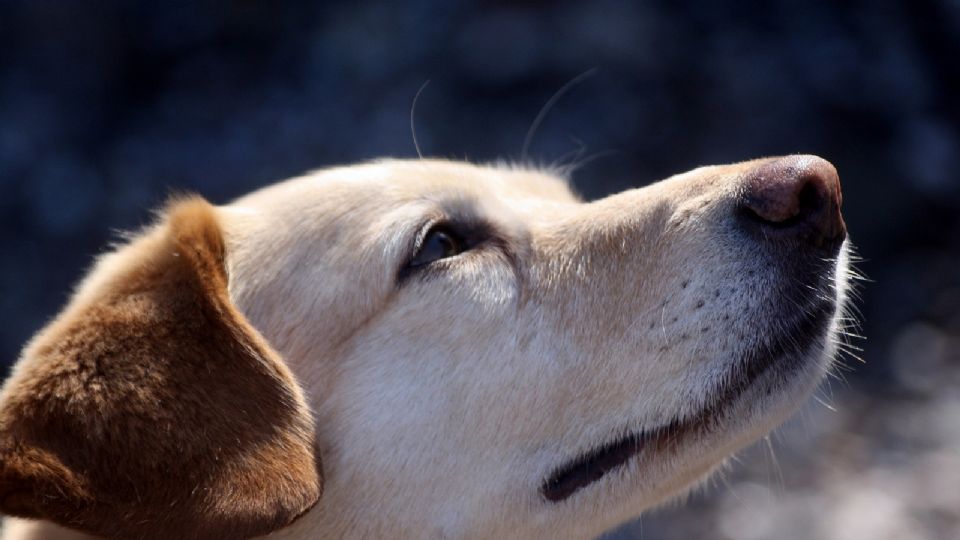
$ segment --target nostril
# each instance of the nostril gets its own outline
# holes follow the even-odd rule
[[[815,214],[824,207],[824,199],[821,194],[821,190],[814,179],[808,179],[808,181],[804,182],[797,196],[798,212],[795,218],[801,218]]]
[[[742,179],[742,195],[739,206],[740,211],[752,222],[762,224],[764,228],[788,231],[795,236],[803,234],[818,244],[825,241],[845,237],[845,228],[840,212],[840,184],[835,170],[829,162],[814,156],[790,156],[769,161],[748,172]]]
[[[808,216],[818,211],[823,205],[816,182],[805,179],[796,182],[790,181],[786,182],[781,178],[768,178],[761,176],[755,182],[762,185],[755,185],[744,199],[742,206],[743,211],[754,220],[776,228],[786,228],[794,225],[802,221]]]
[[[788,228],[804,221],[822,210],[825,205],[823,197],[815,179],[806,178],[799,184],[799,190],[794,188],[791,192],[778,194],[787,197],[781,201],[756,199],[748,202],[745,209],[751,214],[753,218],[775,228]]]

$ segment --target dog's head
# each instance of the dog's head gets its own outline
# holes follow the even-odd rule
[[[121,536],[259,534],[278,529],[291,537],[355,533],[455,537],[590,537],[684,490],[735,451],[780,423],[816,385],[831,359],[845,287],[845,229],[840,213],[839,182],[831,165],[815,157],[793,156],[700,169],[588,204],[577,199],[562,181],[542,172],[434,161],[389,161],[329,170],[279,184],[215,209],[195,200],[175,204],[157,226],[99,263],[62,315],[33,340],[2,392],[0,500],[4,512],[49,519],[91,532]],[[283,528],[319,499],[319,455],[325,471],[324,496],[301,520]]]

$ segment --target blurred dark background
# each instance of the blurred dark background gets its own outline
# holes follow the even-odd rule
[[[846,219],[870,280],[862,289],[864,364],[846,360],[852,369],[819,396],[830,408],[817,404],[780,433],[785,441],[745,452],[722,482],[679,508],[656,512],[614,534],[619,538],[960,538],[960,126],[960,1],[893,2],[776,1],[764,3],[580,1],[477,1],[427,0],[365,2],[143,1],[0,0],[0,365],[14,362],[23,343],[64,304],[72,285],[119,230],[135,228],[173,191],[197,191],[217,203],[308,169],[384,156],[416,156],[408,121],[414,94],[429,79],[415,109],[419,143],[426,155],[483,161],[520,158],[525,134],[541,108],[566,82],[595,69],[565,93],[545,118],[530,146],[530,161],[544,164],[586,159],[572,179],[580,192],[592,199],[702,165],[794,152],[817,153],[837,165],[844,187]]]

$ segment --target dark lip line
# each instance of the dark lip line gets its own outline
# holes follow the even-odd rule
[[[747,390],[764,373],[777,363],[787,362],[779,367],[785,373],[791,372],[801,366],[806,352],[815,341],[823,337],[835,310],[836,300],[822,299],[812,307],[812,311],[774,339],[749,352],[744,358],[745,368],[736,381],[723,387],[700,412],[686,419],[677,419],[652,429],[632,433],[580,456],[555,469],[540,487],[543,497],[552,502],[562,501],[581,489],[595,482],[612,470],[624,464],[645,449],[666,450],[677,445],[684,436],[696,432],[708,432],[720,423],[723,411]]]

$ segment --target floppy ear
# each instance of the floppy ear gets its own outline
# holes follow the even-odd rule
[[[63,313],[30,343],[0,394],[0,512],[15,516],[44,519],[93,534],[125,538],[243,538],[264,534],[287,525],[315,504],[321,493],[320,461],[315,453],[313,423],[299,387],[280,357],[238,312],[228,297],[223,238],[213,208],[199,198],[172,203],[163,222],[140,238],[99,263]]]

